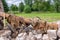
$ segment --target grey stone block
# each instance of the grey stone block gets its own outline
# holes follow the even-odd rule
[[[4,37],[0,37],[0,40],[9,40],[9,38]]]
[[[27,34],[25,33],[21,33],[17,35],[19,36],[16,37],[16,40],[26,40],[26,38]]]
[[[11,31],[9,30],[0,30],[0,36],[7,37],[9,37],[11,35]]]
[[[37,40],[42,40],[42,34],[37,34],[33,36],[37,38]]]
[[[57,32],[57,36],[60,37],[60,27]]]
[[[42,40],[49,40],[48,34],[44,34],[42,38]]]
[[[57,37],[57,31],[55,30],[47,30],[47,35],[48,33],[49,38],[56,39]]]

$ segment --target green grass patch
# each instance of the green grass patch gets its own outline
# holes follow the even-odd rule
[[[31,18],[38,16],[39,17],[44,20],[49,21],[55,21],[60,20],[60,13],[56,13],[44,12],[37,12],[27,13],[21,12],[23,13],[15,14],[15,15],[24,17]]]

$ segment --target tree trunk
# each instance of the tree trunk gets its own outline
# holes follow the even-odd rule
[[[4,12],[2,1],[0,0],[0,12]]]

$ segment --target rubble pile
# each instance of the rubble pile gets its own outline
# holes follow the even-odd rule
[[[11,36],[11,31],[9,30],[0,30],[0,40],[60,40],[60,28],[59,30],[55,31],[57,30],[47,30],[47,34],[38,33],[34,30],[32,30],[32,31],[28,33],[24,32],[23,33],[19,33],[17,37],[13,39],[14,38],[11,38],[10,34]],[[35,32],[34,33],[34,31],[35,31]]]

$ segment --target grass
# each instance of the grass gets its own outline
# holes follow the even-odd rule
[[[16,14],[14,15],[21,16],[29,18],[32,18],[37,16],[44,20],[49,21],[56,21],[60,20],[60,13],[56,13],[44,12],[38,12],[26,13],[23,12],[23,13]]]

